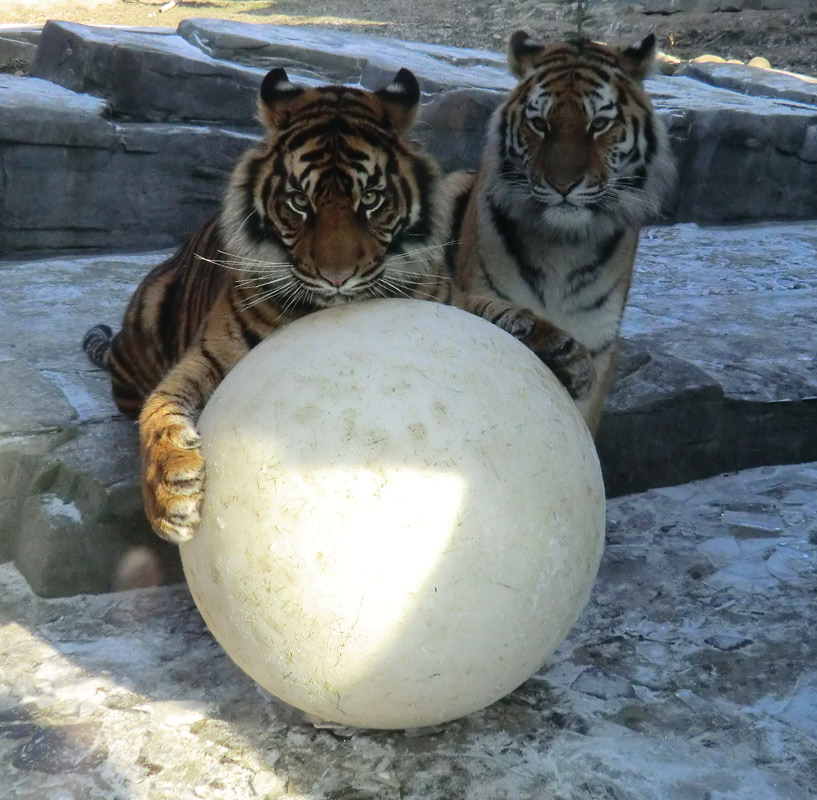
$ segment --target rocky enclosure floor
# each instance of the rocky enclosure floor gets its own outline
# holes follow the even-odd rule
[[[502,3],[474,0],[326,0],[179,0],[165,12],[166,0],[64,0],[60,2],[0,0],[0,24],[41,24],[48,19],[61,19],[100,25],[151,26],[175,27],[183,18],[208,16],[251,22],[299,25],[327,25],[344,30],[454,46],[502,50],[509,34],[520,27],[552,40],[576,34],[576,4],[562,0],[506,0]],[[746,61],[756,56],[766,57],[774,68],[817,75],[817,7],[812,0],[789,1],[789,9],[771,10],[744,9],[738,12],[711,12],[700,10],[667,14],[647,14],[644,9],[670,6],[669,2],[628,3],[610,0],[589,3],[584,34],[596,39],[625,43],[655,32],[661,50],[684,60],[707,54]],[[729,7],[744,6],[743,0],[736,0]]]
[[[816,588],[816,463],[759,469],[613,500],[608,505],[607,548],[592,600],[570,635],[541,671],[500,702],[447,725],[411,731],[377,732],[312,725],[256,687],[232,663],[208,633],[185,586],[47,600],[33,596],[12,565],[0,565],[0,793],[2,800],[411,800],[811,800],[817,780],[817,637],[809,620]]]

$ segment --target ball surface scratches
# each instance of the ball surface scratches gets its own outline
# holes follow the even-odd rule
[[[207,469],[202,529],[180,549],[187,579],[203,618],[228,654],[252,678],[280,699],[321,719],[352,726],[392,729],[438,724],[480,709],[508,693],[533,674],[562,641],[587,602],[602,552],[605,508],[602,480],[593,442],[571,399],[546,367],[518,341],[489,323],[451,307],[419,301],[386,300],[354,304],[313,314],[285,327],[254,349],[225,379],[204,410],[199,423]]]

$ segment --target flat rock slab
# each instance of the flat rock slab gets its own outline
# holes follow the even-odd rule
[[[663,484],[678,483],[732,469],[771,463],[787,463],[817,459],[817,440],[813,433],[817,415],[817,360],[812,338],[817,322],[817,225],[712,228],[678,225],[646,230],[640,242],[630,299],[623,322],[624,346],[616,380],[609,396],[598,444],[609,494],[623,494]]]
[[[537,674],[502,701],[444,727],[408,732],[373,732],[315,727],[259,689],[234,666],[208,633],[185,586],[55,600],[37,599],[11,565],[0,567],[0,650],[6,654],[0,679],[0,782],[8,796],[156,800],[332,797],[359,800],[418,800],[613,797],[622,800],[727,797],[731,800],[809,800],[817,780],[817,637],[811,615],[816,584],[817,464],[760,469],[610,501],[606,552],[590,604],[565,642]]]
[[[506,91],[516,83],[507,73],[504,56],[489,51],[449,47],[360,35],[326,29],[252,24],[214,19],[188,19],[179,23],[178,34],[215,57],[267,68],[292,65],[296,71],[305,69],[317,72],[329,80],[358,83],[366,88],[376,89],[388,84],[399,69],[406,67],[415,72],[424,93],[435,93],[443,90],[467,86]]]
[[[698,366],[718,381],[727,397],[749,401],[769,402],[817,399],[817,352],[812,335],[817,328],[817,223],[800,225],[715,228],[681,225],[649,229],[641,239],[632,289],[623,326],[623,335],[635,344],[643,342]]]
[[[794,225],[711,229],[685,225],[647,229],[641,241],[630,303],[624,319],[625,344],[598,441],[609,496],[619,495],[751,466],[817,460],[817,371],[812,339],[817,321],[817,225]],[[165,579],[179,574],[175,550],[163,548],[148,530],[141,511],[134,424],[118,416],[110,398],[107,374],[91,366],[79,346],[85,330],[99,321],[117,325],[130,294],[148,269],[169,253],[163,252],[0,263],[0,375],[7,378],[0,392],[0,504],[0,553],[14,560],[39,593],[50,596],[122,586],[115,567],[127,553],[148,548],[157,575]],[[74,516],[62,512],[69,506],[77,508]],[[83,530],[85,545],[74,545]]]
[[[686,77],[659,76],[645,82],[656,108],[664,118],[672,141],[679,177],[676,194],[668,203],[667,215],[670,219],[713,224],[761,219],[817,218],[817,197],[812,182],[817,174],[814,139],[817,134],[817,105],[773,97],[754,96]],[[746,68],[763,75],[765,70]]]
[[[257,140],[257,132],[167,123],[120,123],[110,118],[110,106],[106,100],[75,92],[38,79],[0,75],[0,108],[13,110],[0,116],[0,253],[50,249],[136,249],[174,244],[217,210],[220,192],[241,153]]]
[[[258,90],[265,72],[212,58],[177,35],[167,32],[152,31],[148,32],[88,26],[65,22],[49,22],[44,26],[31,74],[76,92],[105,97],[116,116],[143,121],[194,121],[202,123],[217,122],[224,125],[253,123]]]
[[[682,74],[716,86],[750,95],[788,100],[817,106],[817,78],[778,70],[766,69],[758,69],[747,65],[722,63],[699,63],[689,62],[682,67]]]

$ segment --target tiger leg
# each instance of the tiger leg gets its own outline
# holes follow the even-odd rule
[[[595,356],[594,361],[596,376],[590,394],[577,404],[591,433],[595,437],[600,426],[604,402],[610,387],[615,372],[617,349],[617,342],[614,342],[603,352]]]
[[[223,315],[214,315],[216,331],[205,330],[200,341],[192,346],[181,360],[167,375],[146,400],[139,417],[140,450],[143,500],[148,521],[160,537],[176,543],[190,540],[199,525],[205,478],[205,466],[200,447],[200,438],[195,426],[199,412],[227,373],[251,347],[231,330]]]
[[[455,300],[455,304],[462,309],[484,318],[514,336],[527,346],[549,367],[575,400],[581,400],[589,395],[595,379],[595,371],[590,351],[564,330],[529,311],[500,298],[469,294],[461,294]]]
[[[169,368],[161,357],[149,349],[138,336],[134,336],[126,324],[116,335],[107,324],[97,324],[87,331],[81,344],[90,361],[96,366],[110,372],[112,397],[120,413],[132,419],[137,419],[145,398],[155,388]]]
[[[137,419],[144,401],[195,341],[213,306],[231,280],[227,271],[215,263],[222,245],[215,217],[199,229],[169,258],[154,267],[141,281],[128,302],[120,330],[115,335],[109,326],[102,324],[92,327],[83,338],[83,348],[93,364],[110,371],[113,400],[123,415]]]
[[[200,452],[200,439],[195,427],[195,421],[199,411],[219,383],[200,349],[194,349],[177,365],[148,397],[139,416],[140,450],[143,503],[148,520],[158,536],[173,542],[182,542],[190,539],[199,523],[204,481],[204,462]]]

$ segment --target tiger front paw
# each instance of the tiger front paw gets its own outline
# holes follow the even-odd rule
[[[589,350],[566,332],[546,324],[541,325],[534,323],[526,334],[519,337],[522,342],[532,349],[551,370],[567,390],[574,400],[582,400],[589,395],[596,376],[592,356]]]
[[[574,400],[582,400],[590,394],[595,378],[595,369],[590,352],[576,340],[567,334],[563,334],[554,348],[545,353],[538,353],[542,359],[565,387]]]
[[[152,435],[143,436],[142,459],[142,488],[145,511],[153,530],[161,537],[171,542],[178,543],[189,541],[199,527],[205,476],[205,464],[200,451],[200,439],[193,426],[173,425]]]

